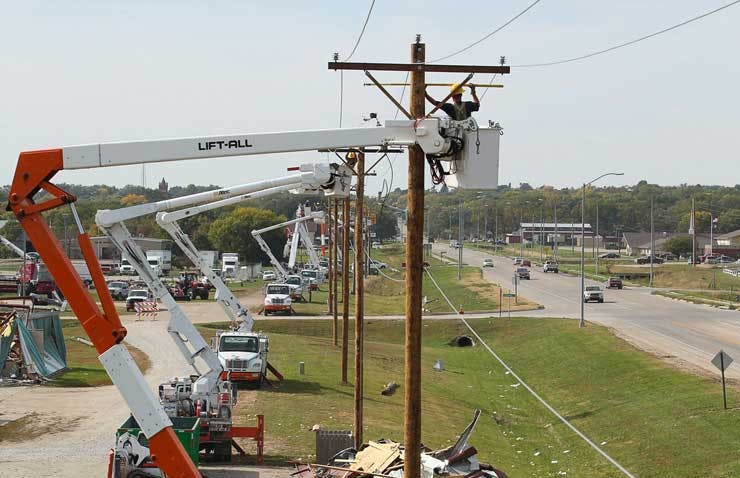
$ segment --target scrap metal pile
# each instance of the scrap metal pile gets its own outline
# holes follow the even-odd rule
[[[336,477],[347,478],[365,476],[402,478],[404,470],[404,446],[398,442],[382,439],[364,444],[359,451],[352,448],[340,451],[330,459],[328,464],[300,464],[291,476],[301,478],[327,478]],[[446,477],[451,478],[507,478],[506,474],[490,465],[479,461],[477,457],[477,451],[468,441],[481,414],[480,410],[476,410],[473,420],[466,428],[453,446],[438,450],[423,449],[421,454],[422,478]]]
[[[38,383],[51,378],[66,369],[66,349],[60,320],[57,312],[20,305],[0,304],[0,382],[7,384],[15,384]]]

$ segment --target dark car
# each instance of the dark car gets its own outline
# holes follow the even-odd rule
[[[516,275],[519,279],[523,279],[530,280],[531,278],[529,269],[522,267],[516,269]]]
[[[620,255],[618,253],[612,252],[606,252],[608,253],[601,254],[599,257],[603,259],[615,259],[620,258]]]
[[[636,258],[634,262],[638,264],[650,264],[651,262],[650,256],[642,256],[637,258]],[[664,260],[658,257],[654,256],[652,256],[652,263],[655,264],[661,264],[665,261]]]
[[[611,277],[607,280],[606,287],[606,288],[613,289],[611,288],[616,288],[621,290],[623,287],[623,283],[621,278],[615,277]]]

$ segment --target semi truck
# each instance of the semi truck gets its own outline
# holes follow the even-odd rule
[[[171,270],[171,251],[167,250],[150,250],[146,252],[146,259],[150,266],[157,276],[168,276]]]
[[[199,251],[199,256],[201,260],[207,264],[209,268],[213,268],[215,266],[218,255],[218,251],[212,251],[208,250],[206,251]]]
[[[223,253],[222,258],[222,277],[235,277],[239,270],[239,253]]]

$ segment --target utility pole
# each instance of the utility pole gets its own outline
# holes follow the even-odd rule
[[[653,288],[654,268],[654,256],[655,252],[654,231],[654,198],[655,197],[651,196],[650,203],[650,241],[651,245],[650,250],[650,277],[649,286]]]
[[[585,240],[584,242],[585,234],[585,198],[586,186],[585,182],[582,186],[581,217],[582,221],[581,226],[581,248],[580,267],[581,271],[580,278],[580,288],[581,292],[580,297],[580,312],[579,329],[585,326],[584,294],[585,286],[585,277],[584,279],[585,271]]]
[[[554,207],[554,229],[553,252],[553,257],[555,261],[556,263],[557,261],[557,249],[559,236],[558,235],[558,229],[557,208],[557,204],[555,204]]]
[[[406,316],[405,339],[405,383],[404,412],[404,441],[405,449],[404,478],[419,478],[421,473],[421,343],[422,334],[423,234],[424,184],[426,172],[424,152],[419,145],[409,146],[408,176],[406,263]],[[425,116],[425,70],[419,69],[411,71],[410,102],[410,113],[413,118],[421,118]],[[411,63],[425,63],[425,45],[417,34],[416,42],[411,46]]]
[[[350,247],[349,247],[351,203],[349,196],[343,200],[343,210],[342,217],[343,221],[342,228],[342,304],[343,308],[342,323],[341,366],[341,384],[347,384],[348,380],[348,340],[349,318],[349,292],[350,288],[349,283]]]
[[[597,276],[599,273],[599,259],[600,247],[599,224],[599,205],[597,201],[596,206],[596,234],[594,238],[596,242],[596,255],[595,259],[596,273]]]
[[[498,239],[498,219],[497,206],[497,202],[494,207],[495,207],[495,223],[494,242],[494,246],[495,246]],[[495,247],[494,248],[495,251]]]
[[[410,145],[409,150],[407,206],[406,271],[405,385],[404,410],[404,441],[405,449],[404,478],[419,478],[421,471],[421,360],[423,253],[424,203],[424,182],[426,171],[425,155],[419,145]],[[370,70],[410,72],[410,107],[408,112],[376,81],[372,81],[410,121],[425,117],[425,72],[467,73],[468,77],[460,83],[461,87],[471,79],[473,73],[498,74],[509,74],[511,68],[507,66],[451,65],[425,63],[425,46],[417,34],[416,42],[411,46],[411,63],[371,63],[329,62],[329,70],[360,70],[373,80]],[[440,102],[445,102],[451,97],[451,93]]]
[[[463,253],[463,234],[464,220],[463,203],[461,199],[458,208],[458,259],[457,276],[458,280],[461,280],[462,269]]]
[[[327,200],[327,212],[325,222],[325,226],[328,243],[328,283],[328,311],[330,315],[333,315],[332,334],[333,344],[336,346],[338,342],[338,323],[337,316],[334,312],[333,307],[333,289],[334,285],[333,276],[333,266],[332,225],[332,199],[330,196]]]
[[[692,267],[695,267],[697,262],[696,254],[697,250],[696,245],[696,236],[695,213],[695,201],[692,196],[692,205],[690,223],[689,233],[692,237]]]
[[[333,343],[335,347],[338,345],[338,312],[337,308],[338,304],[337,295],[337,251],[338,229],[338,199],[330,199],[331,209],[329,214],[331,231],[329,231],[330,243],[329,255],[330,259],[330,288],[331,292],[330,303],[331,301],[330,309],[333,315]]]
[[[520,205],[520,253],[520,257],[523,257],[523,248],[524,237],[523,216],[523,206]]]
[[[354,417],[354,427],[355,447],[359,450],[363,442],[363,397],[364,375],[364,353],[363,349],[364,343],[364,258],[364,191],[365,169],[365,153],[361,148],[357,155],[356,171],[357,175],[355,213],[355,265],[354,278],[356,295],[355,296],[355,376],[354,399],[355,406]]]
[[[540,241],[540,261],[543,262],[543,258],[544,234],[544,203],[543,199],[538,199],[541,203],[540,228],[539,243]]]

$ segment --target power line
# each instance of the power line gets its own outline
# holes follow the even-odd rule
[[[355,53],[362,39],[364,34],[375,4],[375,0],[372,0],[369,10],[366,17],[361,31],[358,37],[350,54],[346,57],[344,61],[349,61]]]
[[[363,37],[370,18],[375,4],[375,0],[372,0],[370,7],[367,14],[360,33],[355,43],[351,52],[345,59],[345,61],[349,61],[356,52]],[[340,73],[340,94],[339,126],[341,129],[343,117],[343,91],[344,87],[343,76],[343,69]],[[339,57],[338,53],[335,53],[334,58],[335,61],[338,61]]]
[[[513,371],[509,365],[492,349],[457,310],[426,267],[424,269],[434,285],[457,316],[486,349],[520,384],[563,423],[587,443],[595,450],[621,471],[626,476],[630,478],[635,478],[634,476],[573,425],[550,405]]]
[[[481,43],[500,31],[515,21],[523,15],[542,0],[536,0],[532,3],[522,11],[494,30],[478,40],[459,50],[447,55],[428,62],[426,63],[433,63],[448,59],[466,51]]]
[[[582,60],[613,51],[620,48],[626,47],[681,27],[704,18],[734,5],[740,3],[740,0],[736,0],[707,12],[674,25],[656,32],[598,51],[575,57],[562,60],[531,64],[517,65],[511,67],[520,68],[526,68],[550,66],[568,63]]]

